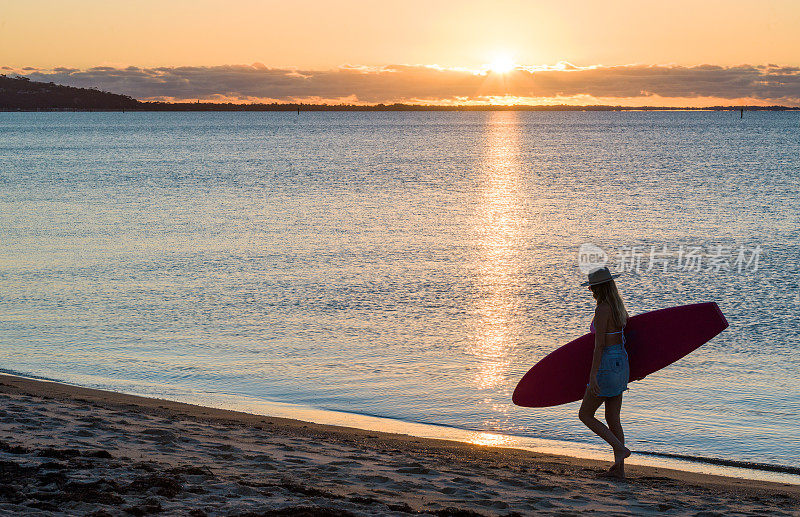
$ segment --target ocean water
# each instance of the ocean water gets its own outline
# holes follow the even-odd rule
[[[578,403],[543,410],[514,407],[510,396],[519,378],[545,354],[587,331],[594,306],[578,261],[581,245],[592,244],[605,252],[631,314],[687,303],[717,301],[731,325],[726,331],[684,359],[630,386],[623,403],[623,425],[633,450],[789,466],[800,465],[800,158],[800,112],[777,112],[683,112],[289,113],[0,113],[0,369],[96,387],[171,397],[234,396],[422,423],[578,444],[600,443],[577,419]]]

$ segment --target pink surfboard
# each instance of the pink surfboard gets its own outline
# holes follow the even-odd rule
[[[631,381],[640,380],[678,360],[710,340],[728,327],[728,323],[715,301],[662,309],[637,315],[630,318],[625,328],[626,347],[629,358]],[[589,333],[555,350],[541,360],[526,373],[517,385],[512,398],[514,404],[526,407],[543,407],[559,405],[582,399],[588,382],[594,346],[594,334]]]

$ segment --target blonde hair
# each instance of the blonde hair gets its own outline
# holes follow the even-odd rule
[[[623,327],[627,324],[628,315],[621,297],[613,279],[600,284],[592,285],[591,288],[596,298],[598,304],[605,302],[609,304],[612,310],[612,318],[615,324],[619,327]]]

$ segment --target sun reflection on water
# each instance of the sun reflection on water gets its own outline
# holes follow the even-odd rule
[[[496,389],[501,396],[509,395],[509,383],[506,378],[519,336],[513,319],[519,305],[518,291],[521,269],[519,249],[522,243],[521,228],[524,220],[521,214],[519,194],[520,173],[518,159],[518,128],[516,112],[493,112],[487,124],[487,129],[482,192],[478,208],[476,234],[480,258],[477,270],[477,283],[481,294],[476,309],[476,329],[470,352],[479,359],[479,366],[475,381],[478,388],[487,390]],[[504,412],[503,405],[496,405],[497,411]]]
[[[514,437],[492,433],[480,432],[469,438],[468,443],[479,445],[500,447],[501,446],[512,446],[516,444],[518,440]]]

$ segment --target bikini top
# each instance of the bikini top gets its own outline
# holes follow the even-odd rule
[[[595,333],[596,329],[595,331],[594,319],[593,319],[590,325],[590,333]],[[612,334],[610,335],[616,334],[620,334],[624,332],[624,327],[623,325],[622,330],[614,332],[606,332],[606,334]]]

